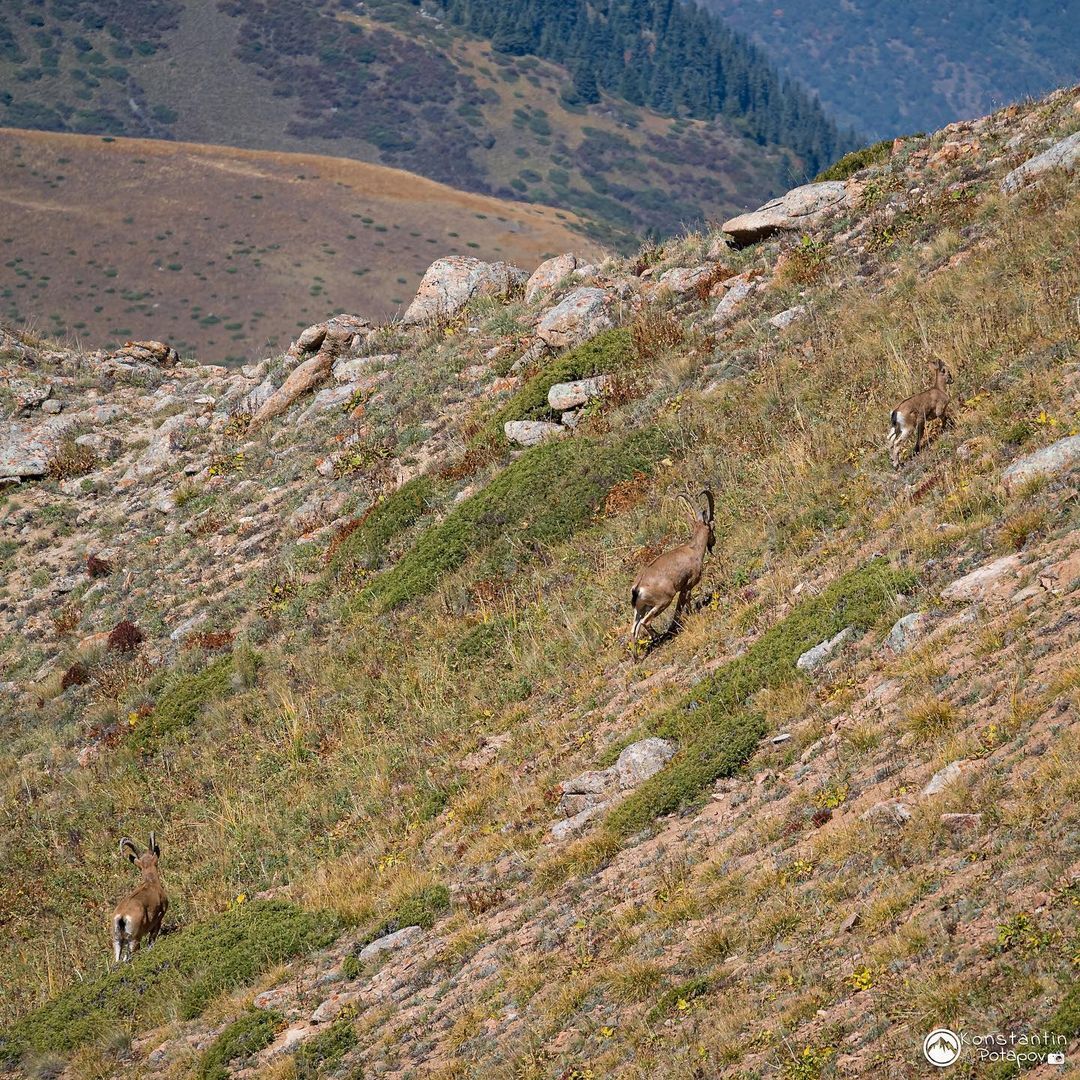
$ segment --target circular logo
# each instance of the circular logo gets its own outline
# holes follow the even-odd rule
[[[948,1028],[939,1028],[931,1032],[924,1040],[923,1051],[925,1058],[933,1065],[939,1067],[946,1067],[951,1065],[959,1058],[961,1050],[961,1041],[959,1036]]]

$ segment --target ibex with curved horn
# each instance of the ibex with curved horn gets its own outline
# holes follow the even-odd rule
[[[692,534],[687,542],[659,555],[638,574],[631,591],[631,601],[635,614],[631,635],[631,643],[636,642],[641,629],[645,628],[654,639],[658,634],[649,623],[666,609],[674,598],[678,597],[673,624],[677,622],[690,597],[691,592],[701,579],[706,554],[712,551],[715,542],[714,529],[715,508],[712,492],[706,489],[699,493],[699,497],[704,496],[708,504],[708,510],[697,510],[687,495],[681,494],[677,497],[685,503],[688,511]]]
[[[168,899],[161,884],[158,867],[160,852],[154,832],[150,832],[148,850],[142,854],[133,840],[125,836],[120,841],[120,853],[126,856],[142,873],[140,884],[116,907],[112,917],[112,938],[115,962],[129,961],[144,939],[148,947],[152,946],[159,933],[168,905]]]

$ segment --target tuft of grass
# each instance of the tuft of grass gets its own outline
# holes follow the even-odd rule
[[[864,168],[887,161],[892,154],[893,138],[887,138],[848,153],[816,176],[813,182],[845,180]]]
[[[147,720],[136,729],[135,741],[147,747],[161,736],[182,730],[194,723],[206,705],[226,697],[232,688],[231,679],[234,669],[232,656],[224,656],[197,672],[185,672],[173,677],[166,685]]]
[[[46,463],[46,473],[51,480],[60,481],[79,478],[93,471],[99,465],[99,459],[91,448],[76,444],[73,438],[63,438]]]
[[[400,900],[391,913],[357,943],[359,949],[374,940],[409,926],[419,926],[425,929],[430,929],[441,915],[450,909],[450,893],[446,886],[436,884],[423,887],[410,893]]]
[[[551,420],[557,418],[548,405],[548,393],[551,387],[558,383],[625,371],[634,365],[635,354],[631,332],[623,327],[604,331],[549,363],[533,377],[495,413],[471,440],[474,445],[503,441],[503,425],[510,420]]]
[[[354,1024],[351,1016],[343,1016],[331,1024],[327,1029],[301,1045],[295,1056],[295,1080],[318,1080],[331,1074],[341,1063],[345,1056],[357,1043],[358,1039]]]
[[[652,427],[623,439],[602,440],[579,438],[550,442],[525,453],[487,485],[422,534],[412,549],[390,570],[373,582],[367,593],[386,611],[429,593],[445,574],[461,566],[470,556],[486,552],[491,562],[511,564],[567,539],[596,516],[612,486],[641,472],[649,472],[667,444],[661,430]]]
[[[229,1066],[238,1059],[247,1059],[270,1044],[285,1021],[279,1013],[250,1008],[226,1027],[205,1052],[199,1062],[196,1072],[196,1080],[227,1080],[231,1074]]]
[[[201,1015],[213,998],[222,992],[248,984],[265,969],[331,943],[340,929],[336,916],[323,912],[309,912],[283,901],[266,901],[238,905],[215,919],[193,924],[159,939],[153,949],[137,953],[133,961],[101,977],[77,983],[0,1034],[0,1060],[12,1066],[26,1053],[66,1053],[134,1026],[141,1029],[174,1016],[187,1020]]]

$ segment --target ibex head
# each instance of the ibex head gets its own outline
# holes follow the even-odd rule
[[[699,500],[703,495],[707,502],[707,509],[702,509],[696,506],[688,494],[681,494],[677,497],[686,504],[690,525],[695,530],[702,527],[707,530],[706,546],[708,552],[712,552],[715,542],[714,523],[715,509],[713,493],[707,489],[703,489],[698,495]]]
[[[157,869],[160,852],[160,848],[155,839],[155,835],[152,831],[149,836],[149,844],[146,851],[142,852],[131,838],[125,836],[119,841],[120,853],[127,856],[132,863],[145,873]]]

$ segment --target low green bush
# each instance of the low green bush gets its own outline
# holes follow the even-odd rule
[[[813,182],[836,181],[846,180],[857,172],[871,165],[878,164],[888,160],[892,152],[893,138],[887,138],[857,150],[849,152],[815,177]],[[904,137],[909,138],[921,137],[917,135]]]
[[[172,677],[157,698],[153,711],[148,718],[136,727],[133,738],[134,744],[149,747],[162,736],[191,726],[207,705],[228,696],[232,689],[233,658],[226,655],[196,672],[182,672]]]
[[[185,1020],[199,1016],[217,994],[248,984],[265,969],[331,943],[341,928],[333,914],[307,912],[288,902],[268,901],[238,905],[216,918],[193,924],[159,939],[151,949],[137,952],[132,962],[103,975],[74,985],[0,1034],[0,1061],[13,1065],[26,1053],[65,1053],[131,1027],[143,1029],[176,1015]]]
[[[691,805],[715,780],[735,774],[753,754],[766,730],[763,718],[748,706],[755,693],[805,677],[794,667],[799,655],[849,626],[865,631],[890,610],[898,593],[911,589],[917,581],[913,572],[896,569],[880,558],[842,577],[818,595],[800,602],[787,616],[760,637],[743,655],[729,662],[695,687],[678,706],[660,715],[652,727],[653,734],[679,740],[682,749],[667,767],[645,782],[609,814],[603,829],[612,841],[622,841],[648,827],[657,817]]]
[[[247,1059],[270,1044],[284,1023],[282,1016],[271,1010],[266,1011],[252,1008],[248,1010],[224,1029],[201,1057],[196,1072],[197,1080],[228,1080],[230,1073],[229,1064],[238,1059]]]
[[[356,1045],[358,1040],[352,1016],[343,1016],[334,1022],[325,1030],[301,1045],[295,1056],[296,1080],[316,1080],[329,1075],[339,1066],[347,1053]]]
[[[491,559],[530,557],[564,540],[592,519],[614,484],[632,477],[635,472],[649,472],[667,445],[663,432],[654,428],[634,433],[629,438],[605,441],[580,437],[549,442],[526,452],[481,490],[453,509],[442,521],[428,528],[396,565],[372,583],[365,595],[375,600],[385,611],[430,593],[442,576],[460,566],[471,556],[486,552]]]
[[[503,427],[508,420],[551,420],[558,419],[548,405],[547,399],[550,388],[557,383],[572,381],[625,370],[633,365],[634,353],[630,331],[622,327],[605,331],[553,360],[533,377],[492,416],[471,441],[476,445],[500,441],[504,438]]]
[[[392,912],[367,934],[358,941],[358,949],[375,940],[409,926],[419,926],[425,929],[430,929],[441,915],[448,911],[451,903],[449,890],[445,886],[436,884],[422,888],[408,895],[398,903]]]

